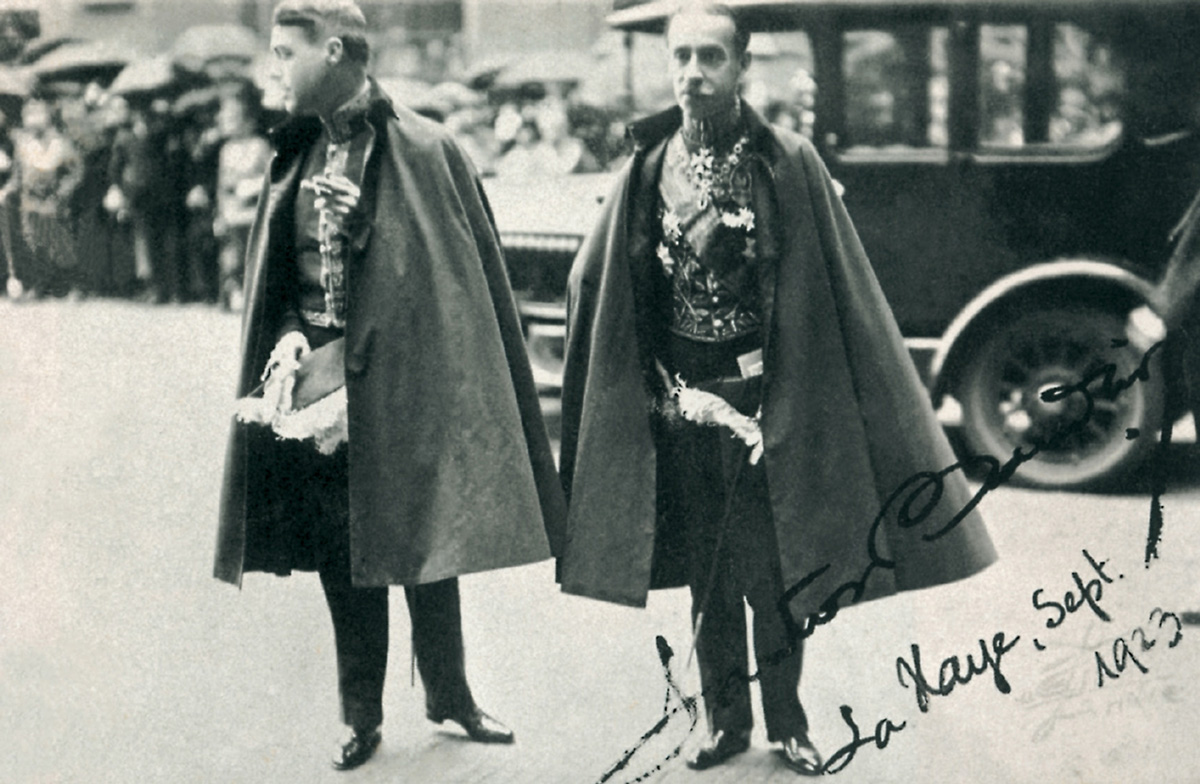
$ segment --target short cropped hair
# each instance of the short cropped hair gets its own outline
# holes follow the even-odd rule
[[[688,15],[708,15],[728,18],[734,25],[734,42],[735,56],[740,57],[747,51],[750,39],[750,32],[743,22],[730,6],[723,3],[689,0],[681,0],[668,15],[665,23],[664,37],[668,37],[670,28],[673,21],[677,16]]]
[[[282,0],[273,11],[273,25],[301,27],[310,43],[316,43],[321,36],[336,37],[341,40],[347,60],[365,66],[369,58],[369,46],[365,36],[366,20],[359,6],[352,0]]]

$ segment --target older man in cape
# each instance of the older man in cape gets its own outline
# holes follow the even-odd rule
[[[239,584],[245,571],[318,570],[333,619],[343,722],[349,727],[332,760],[338,770],[365,763],[379,744],[388,637],[388,585],[404,585],[413,628],[413,651],[425,689],[428,718],[457,721],[476,742],[512,742],[512,732],[478,708],[466,683],[456,575],[532,562],[551,556],[565,512],[492,217],[473,168],[442,128],[391,102],[366,75],[367,49],[363,13],[349,0],[286,0],[275,9],[272,43],[274,73],[291,119],[272,134],[276,152],[269,168],[250,242],[239,393],[269,426],[237,423],[230,438],[215,564],[216,578]],[[339,408],[309,439],[300,440],[292,403],[307,379],[344,375],[344,388],[312,405]],[[251,396],[266,367],[264,399]]]
[[[785,764],[802,774],[818,774],[822,766],[797,695],[803,639],[845,604],[908,589],[937,585],[976,573],[996,558],[979,516],[965,512],[971,497],[961,475],[936,473],[955,462],[836,188],[809,142],[766,124],[737,97],[750,37],[727,7],[706,4],[679,11],[668,21],[667,42],[678,107],[631,126],[636,150],[609,199],[599,226],[578,254],[569,279],[567,352],[563,394],[562,476],[569,500],[567,536],[559,570],[563,591],[641,607],[649,589],[687,584],[692,590],[698,662],[712,737],[688,764],[710,768],[749,748],[751,723],[743,597],[754,608],[754,642],[768,738],[781,743]]]

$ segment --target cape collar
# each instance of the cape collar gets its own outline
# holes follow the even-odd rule
[[[324,123],[331,140],[335,143],[349,142],[359,131],[364,130],[368,121],[367,117],[373,104],[372,97],[372,84],[366,80],[357,93],[335,111]]]
[[[268,135],[272,143],[282,156],[294,155],[308,149],[320,135],[323,127],[321,120],[315,116],[291,116],[268,131]],[[391,98],[383,92],[373,78],[368,77],[369,89],[354,99],[335,114],[341,115],[344,109],[352,109],[357,116],[365,116],[368,122],[378,125],[390,118],[398,117]]]
[[[627,129],[627,134],[632,140],[636,148],[643,151],[651,148],[668,138],[682,126],[682,110],[677,106],[631,123]],[[770,127],[757,112],[742,101],[742,119],[751,143],[751,148],[759,150],[769,149],[766,145],[772,137]]]

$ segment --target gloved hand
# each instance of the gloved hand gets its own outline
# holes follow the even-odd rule
[[[190,189],[185,198],[185,203],[188,208],[194,211],[205,209],[210,206],[211,201],[204,187],[199,184]]]
[[[263,396],[264,401],[276,414],[289,412],[292,408],[292,393],[295,383],[295,373],[299,366],[299,359],[311,351],[308,341],[301,331],[293,330],[284,334],[277,343],[268,360],[262,378],[264,382]]]
[[[104,209],[115,216],[119,217],[128,211],[128,202],[121,188],[114,183],[107,191],[102,201],[102,205]]]
[[[1149,350],[1151,346],[1163,340],[1166,336],[1166,327],[1161,318],[1147,305],[1143,305],[1130,312],[1126,324],[1126,336],[1132,345],[1139,351],[1143,353]]]

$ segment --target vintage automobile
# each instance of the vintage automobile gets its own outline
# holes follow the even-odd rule
[[[1096,367],[1113,362],[1122,376],[1136,368],[1142,356],[1122,341],[1126,316],[1160,274],[1170,250],[1168,236],[1200,185],[1200,46],[1200,1],[1184,0],[728,0],[756,31],[802,31],[808,40],[810,96],[800,96],[802,121],[834,177],[845,187],[845,201],[943,422],[959,430],[965,450],[1005,460],[1082,416],[1083,394],[1048,403],[1040,393],[1054,386],[1075,383]],[[592,225],[607,186],[603,175],[516,186],[493,180],[488,183],[528,331],[530,351],[541,383],[553,388],[560,368],[566,275],[574,253]],[[1050,488],[1094,487],[1125,476],[1152,447],[1161,416],[1162,370],[1152,363],[1150,377],[1113,396],[1096,395],[1086,426],[1022,465],[1016,477],[1028,484]],[[652,2],[615,12],[608,21],[623,30],[660,32],[670,2]]]

